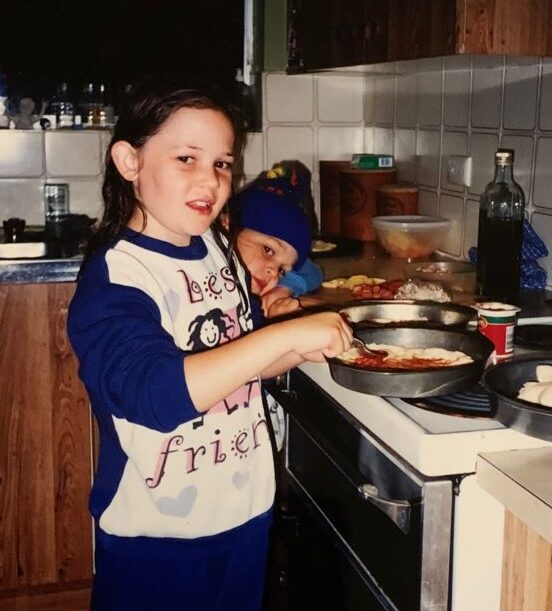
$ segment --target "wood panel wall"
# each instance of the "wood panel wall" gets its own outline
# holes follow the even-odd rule
[[[0,285],[0,596],[4,597],[21,591],[28,594],[30,588],[47,584],[68,584],[90,579],[92,574],[92,524],[87,507],[91,481],[91,416],[86,392],[78,378],[77,363],[66,336],[67,308],[75,288],[75,284]]]

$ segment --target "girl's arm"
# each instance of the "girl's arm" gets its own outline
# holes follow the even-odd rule
[[[270,325],[209,351],[187,355],[184,359],[184,371],[189,393],[197,410],[201,412],[206,411],[223,398],[258,374],[264,377],[274,376],[304,361],[306,356],[317,361],[323,356],[330,357],[336,356],[349,348],[352,336],[351,329],[337,313],[325,312]],[[216,371],[216,384],[213,384],[213,376]]]

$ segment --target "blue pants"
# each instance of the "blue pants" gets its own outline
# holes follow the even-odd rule
[[[91,611],[261,611],[266,565],[270,519],[259,522],[255,521],[254,528],[249,524],[233,531],[239,531],[239,535],[229,538],[222,535],[196,541],[182,541],[168,540],[167,555],[159,554],[159,547],[152,556],[142,557],[135,553],[122,554],[120,550],[105,549],[100,540],[96,547],[96,572],[92,592]]]

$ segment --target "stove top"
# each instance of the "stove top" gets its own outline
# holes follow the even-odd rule
[[[449,400],[442,398],[431,398],[441,400],[437,409],[433,406],[428,406],[429,399],[415,400],[392,398],[386,400],[424,430],[426,434],[441,434],[501,429],[505,428],[502,424],[490,416],[490,407],[487,396],[482,396],[478,389],[464,393],[458,393],[454,395],[449,395]],[[464,413],[452,404],[459,404],[469,398],[472,393],[483,404],[479,414],[473,413],[476,410],[464,408]]]

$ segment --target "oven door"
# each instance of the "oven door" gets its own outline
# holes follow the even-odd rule
[[[452,483],[449,479],[431,480],[422,477],[376,440],[360,430],[356,421],[327,394],[297,369],[289,377],[288,392],[277,394],[288,414],[287,467],[296,494],[315,517],[354,570],[365,582],[379,603],[381,609],[444,611],[448,608],[452,507],[453,500]]]

